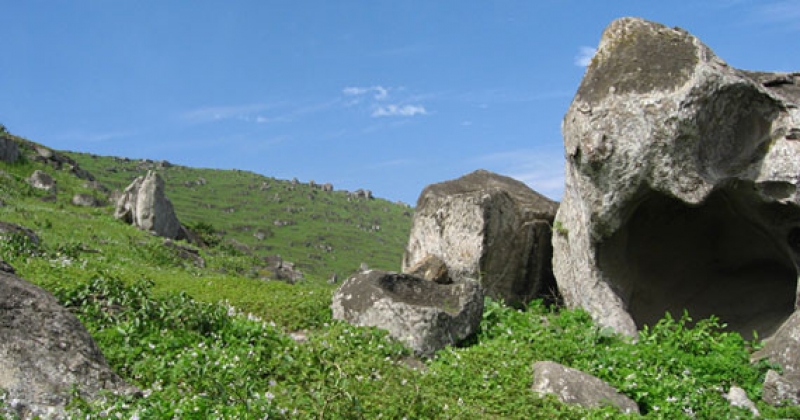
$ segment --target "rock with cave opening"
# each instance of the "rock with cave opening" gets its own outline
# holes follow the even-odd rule
[[[740,71],[727,65],[704,44],[685,31],[630,17],[614,21],[604,32],[598,48],[563,122],[566,157],[566,190],[554,224],[554,272],[566,305],[587,309],[599,323],[630,335],[663,317],[666,311],[679,318],[686,309],[695,320],[714,315],[748,338],[756,330],[761,337],[770,335],[795,311],[800,250],[800,195],[797,188],[800,171],[800,144],[792,138],[800,118],[800,75]]]

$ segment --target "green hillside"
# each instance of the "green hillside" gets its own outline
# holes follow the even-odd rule
[[[586,408],[564,404],[531,391],[533,362],[547,359],[579,369],[605,380],[635,401],[646,418],[750,418],[750,411],[731,406],[721,393],[732,385],[741,386],[766,418],[800,418],[798,407],[772,407],[760,400],[767,363],[750,364],[750,353],[761,343],[744,341],[737,333],[725,332],[716,320],[666,319],[643,331],[636,343],[596,326],[585,311],[546,307],[540,300],[519,311],[488,299],[478,333],[461,346],[442,349],[432,359],[420,360],[379,329],[356,327],[332,319],[329,306],[334,287],[323,280],[332,272],[349,273],[361,263],[397,269],[410,219],[405,207],[377,199],[348,201],[345,192],[328,193],[244,172],[194,169],[173,166],[159,169],[168,181],[168,191],[184,224],[209,224],[243,245],[220,244],[196,250],[203,264],[161,239],[113,218],[113,207],[80,207],[70,203],[76,193],[105,197],[87,178],[87,169],[110,188],[121,188],[152,165],[159,164],[69,153],[80,165],[54,165],[36,160],[32,142],[0,132],[23,145],[22,159],[12,164],[0,162],[0,222],[23,226],[39,236],[37,242],[20,233],[0,235],[0,258],[14,268],[18,276],[51,291],[87,328],[111,365],[125,380],[142,390],[142,396],[109,396],[97,401],[85,401],[76,393],[69,407],[72,418],[179,419],[322,419],[577,419],[630,418],[610,407]],[[272,252],[294,260],[310,272],[309,279],[293,284],[263,278],[257,270]],[[35,189],[25,181],[37,169],[52,175],[58,184],[56,193]],[[0,389],[0,418],[15,419],[12,404]],[[272,223],[278,218],[296,222],[279,228]],[[261,241],[252,235],[259,229],[269,233]],[[282,201],[268,202],[277,193]],[[324,252],[318,244],[333,248]]]
[[[200,223],[209,224],[230,243],[261,257],[279,255],[285,260],[293,262],[310,279],[326,279],[335,273],[341,278],[357,270],[362,262],[373,268],[399,270],[411,223],[412,208],[382,199],[356,198],[346,191],[323,191],[322,186],[277,179],[239,170],[199,169],[159,162],[76,153],[66,153],[110,190],[123,190],[134,178],[145,174],[147,170],[155,170],[166,180],[167,193],[181,222],[190,226]]]

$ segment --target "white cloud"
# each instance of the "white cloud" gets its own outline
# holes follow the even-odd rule
[[[597,52],[596,48],[585,46],[581,46],[578,54],[574,58],[574,65],[581,67],[586,67],[590,64],[592,59]]]
[[[378,85],[377,86],[363,87],[351,86],[353,87],[345,87],[342,91],[343,94],[347,96],[361,96],[369,93],[374,92],[373,98],[376,100],[384,100],[388,98],[390,88],[386,88],[382,86]]]
[[[377,107],[371,114],[372,117],[381,117],[398,116],[409,117],[417,115],[427,115],[428,113],[424,106],[418,105],[400,105],[391,104]]]
[[[187,112],[182,115],[183,119],[194,122],[208,122],[229,119],[247,119],[252,114],[258,112],[267,108],[267,106],[262,104],[251,104],[249,105],[226,106],[214,107],[206,107],[197,109]]]

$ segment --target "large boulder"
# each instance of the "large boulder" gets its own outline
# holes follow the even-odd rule
[[[88,399],[95,398],[101,390],[129,393],[137,391],[125,383],[108,365],[103,355],[79,320],[46,291],[4,271],[0,271],[0,361],[0,390],[6,393],[5,400],[21,418],[44,417],[65,417],[64,407],[71,397],[73,386],[79,391],[80,395]]]
[[[539,395],[553,395],[560,401],[567,404],[574,404],[589,408],[595,408],[610,405],[625,413],[632,414],[640,414],[639,408],[635,401],[622,394],[606,382],[596,377],[576,369],[570,368],[551,361],[540,361],[533,364],[533,382],[531,389]]]
[[[479,280],[487,295],[511,304],[526,304],[531,298],[553,292],[554,282],[551,266],[552,251],[551,242],[551,226],[558,204],[535,192],[521,182],[484,170],[478,170],[457,179],[427,186],[419,197],[402,266],[403,271],[408,271],[424,259],[432,255],[442,260],[446,265],[450,275],[456,281],[467,278]]]
[[[565,194],[554,224],[554,270],[562,297],[569,307],[584,307],[601,324],[633,336],[641,326],[655,323],[668,311],[679,317],[685,308],[696,319],[716,315],[732,329],[749,337],[754,329],[763,337],[769,335],[794,311],[800,249],[800,177],[800,128],[800,74],[776,74],[745,72],[730,67],[695,37],[682,30],[634,18],[623,18],[609,24],[564,119],[563,130],[567,161]]]
[[[185,232],[176,215],[172,204],[165,194],[165,183],[159,174],[149,170],[145,176],[137,177],[123,192],[118,200],[114,217],[122,220],[143,230],[150,231],[160,236],[172,239],[181,239],[185,238]]]
[[[391,336],[402,342],[420,356],[431,356],[438,350],[461,341],[474,333],[478,328],[483,312],[483,296],[479,284],[469,281],[445,285],[408,275],[376,270],[368,270],[354,275],[346,280],[334,294],[331,307],[334,319],[340,319],[359,326],[374,326],[388,331]]]

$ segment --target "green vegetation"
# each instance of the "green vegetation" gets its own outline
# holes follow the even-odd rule
[[[521,311],[488,300],[479,334],[461,347],[442,350],[432,360],[420,361],[378,329],[354,327],[331,319],[329,307],[333,287],[322,280],[328,270],[353,270],[341,263],[348,251],[372,265],[377,245],[402,249],[407,233],[400,207],[379,200],[348,203],[343,193],[315,193],[315,199],[304,203],[308,217],[297,220],[295,232],[273,226],[274,237],[262,241],[277,248],[277,237],[295,242],[296,251],[281,250],[283,257],[300,262],[312,251],[301,243],[318,229],[335,251],[323,255],[323,265],[307,268],[318,276],[294,285],[261,279],[250,271],[264,262],[257,256],[213,241],[218,232],[244,232],[242,225],[264,230],[272,216],[257,192],[243,198],[232,192],[265,180],[253,174],[172,167],[165,171],[174,203],[193,203],[179,216],[213,245],[199,251],[207,264],[200,268],[158,239],[112,218],[113,208],[80,208],[68,203],[75,192],[97,193],[72,175],[29,160],[11,165],[0,163],[1,220],[31,228],[42,238],[38,246],[19,234],[0,242],[0,257],[16,268],[18,275],[53,292],[85,324],[116,371],[143,391],[144,397],[109,395],[97,402],[75,398],[70,407],[75,418],[343,418],[624,418],[612,408],[590,410],[561,404],[552,397],[541,398],[530,391],[533,362],[551,360],[586,371],[605,380],[636,401],[648,418],[749,418],[749,411],[731,407],[721,394],[734,384],[744,388],[766,418],[800,418],[799,408],[773,408],[759,401],[766,364],[749,364],[750,349],[757,345],[725,331],[713,318],[691,325],[687,315],[677,320],[668,317],[642,333],[635,344],[593,324],[586,312],[548,308],[537,300]],[[58,180],[59,192],[55,201],[46,199],[47,194],[28,187],[23,179],[36,169],[46,170]],[[398,211],[401,217],[382,217],[380,232],[346,230],[335,221],[368,219]],[[201,175],[207,180],[203,191],[174,187]],[[105,167],[112,159],[84,157]],[[102,181],[117,189],[130,180],[111,183],[111,178]],[[233,214],[218,210],[236,202]],[[277,190],[289,184],[269,179]],[[309,215],[329,213],[327,222]],[[116,174],[139,175],[120,169]],[[331,199],[334,209],[321,205]]]
[[[413,209],[381,199],[350,199],[347,191],[324,192],[319,186],[276,179],[238,170],[197,169],[160,162],[98,156],[79,153],[66,153],[110,189],[123,190],[133,179],[150,169],[158,171],[166,182],[166,191],[181,222],[192,227],[201,226],[204,232],[212,231],[259,257],[280,255],[284,260],[294,262],[302,272],[312,279],[326,279],[336,272],[342,278],[356,271],[363,261],[373,268],[398,271],[410,228]]]

